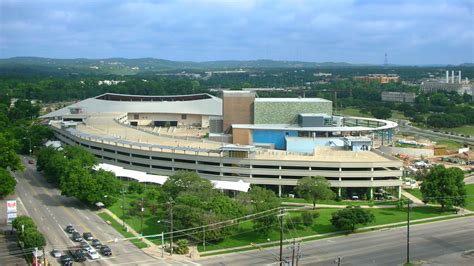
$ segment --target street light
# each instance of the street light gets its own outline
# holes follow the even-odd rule
[[[161,235],[161,250],[162,248],[161,256],[163,259],[164,255],[164,233],[162,230]],[[164,220],[158,220],[157,222],[158,224],[162,222],[165,223],[171,224],[171,222]]]

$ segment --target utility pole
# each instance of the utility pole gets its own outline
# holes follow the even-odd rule
[[[280,209],[280,247],[279,254],[280,266],[283,266],[283,209]]]
[[[170,256],[172,256],[173,252],[173,203],[174,203],[172,198],[170,197],[168,204],[170,205]]]
[[[293,239],[292,254],[292,261],[291,266],[294,266],[295,258],[296,241],[297,240]]]
[[[203,228],[203,246],[204,252],[206,250],[206,246],[205,235],[205,225]]]
[[[296,261],[296,265],[294,266],[298,266],[299,262],[300,254],[300,242],[298,242],[297,247],[297,252]]]
[[[141,224],[140,231],[143,236],[143,221],[144,205],[144,200],[142,196],[141,201]]]
[[[408,199],[407,210],[407,253],[406,264],[408,265],[410,262],[410,199]]]
[[[124,229],[125,227],[125,205],[124,196],[124,192],[123,183],[122,185],[122,225]]]
[[[164,255],[164,234],[162,231],[161,236],[161,256],[163,259]]]
[[[46,255],[44,247],[42,248],[43,254],[43,264],[46,266],[47,265],[46,262],[46,257],[45,253]]]
[[[35,266],[38,265],[37,259],[37,255],[38,249],[39,248],[35,247],[34,257],[35,261],[34,259],[34,264]]]

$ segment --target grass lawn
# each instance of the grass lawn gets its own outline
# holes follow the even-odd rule
[[[206,245],[206,251],[249,245],[251,243],[255,243],[264,244],[269,241],[275,241],[279,239],[279,232],[276,228],[270,232],[268,236],[263,235],[258,228],[254,230],[252,222],[246,222],[241,224],[239,231],[235,235],[220,241],[208,243]],[[320,216],[315,221],[313,225],[309,227],[300,227],[295,230],[290,230],[285,227],[284,236],[287,239],[294,237],[302,237],[317,234],[334,232],[339,231],[337,228],[333,227],[330,221],[332,213],[339,209],[319,209]],[[405,221],[407,215],[405,209],[372,209],[370,210],[375,216],[375,222],[367,225],[368,226],[380,225]],[[443,215],[453,214],[453,211],[446,211],[442,212],[440,208],[428,206],[422,207],[413,208],[411,214],[411,219],[415,220]],[[300,216],[300,212],[290,212],[290,217]],[[202,244],[198,244],[199,251],[204,251]]]
[[[474,184],[470,184],[465,186],[466,187],[466,191],[468,196],[466,199],[466,204],[465,208],[469,210],[474,211]]]
[[[316,206],[316,208],[318,204],[339,205],[350,205],[354,206],[369,205],[373,204],[374,205],[396,205],[398,201],[371,201],[367,201],[359,200],[361,201],[344,200],[340,201],[332,200],[321,200],[317,201]],[[282,198],[281,200],[282,202],[301,203],[311,204],[313,203],[305,200],[306,199],[298,198]]]
[[[97,214],[105,221],[109,221],[110,222],[112,227],[126,238],[133,237],[133,236],[130,232],[126,232],[123,228],[121,224],[117,223],[114,219],[107,214],[105,213],[101,213]],[[130,240],[133,244],[139,248],[143,248],[147,247],[147,245],[141,241],[137,239],[133,240]]]
[[[436,139],[433,141],[435,141],[437,145],[443,145],[447,147],[447,149],[452,150],[457,150],[462,147],[462,144],[459,142],[450,140],[440,139]]]
[[[406,189],[404,190],[411,194],[417,198],[421,200],[423,200],[423,197],[420,189]]]
[[[373,116],[369,113],[365,114],[360,112],[360,109],[352,107],[347,107],[340,110],[340,113],[343,115],[351,116],[362,117],[366,117],[373,118]]]
[[[439,130],[442,132],[453,132],[466,135],[474,136],[474,125],[466,125],[464,126],[452,128],[445,128]]]
[[[159,209],[155,215],[151,215],[149,208],[148,209],[145,204],[145,210],[143,214],[143,234],[146,235],[159,234],[163,231],[167,231],[167,224],[160,223],[156,222],[161,219],[162,219],[163,215]],[[131,215],[127,212],[130,207],[130,201],[136,201],[141,202],[141,196],[136,194],[125,194],[125,222],[135,230],[139,233],[141,232],[141,221],[140,212],[135,215]],[[120,196],[120,199],[107,209],[111,211],[120,218],[123,216],[122,211],[122,200]],[[155,239],[149,239],[153,241]]]
[[[360,109],[353,107],[347,107],[340,110],[340,114],[344,115],[349,116],[363,117],[374,118],[372,114],[368,113],[365,113],[367,114],[361,112]],[[402,112],[401,112],[397,110],[392,110],[392,115],[391,119],[407,119]]]

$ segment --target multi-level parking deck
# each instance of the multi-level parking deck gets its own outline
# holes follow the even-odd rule
[[[195,171],[205,178],[215,180],[236,181],[241,180],[254,184],[278,186],[281,195],[282,186],[294,186],[299,178],[306,176],[323,176],[327,178],[333,187],[341,188],[346,187],[364,187],[368,188],[381,187],[397,187],[401,186],[402,162],[390,156],[382,154],[376,150],[372,151],[356,152],[323,148],[318,149],[313,155],[308,155],[277,150],[265,149],[258,149],[251,153],[248,158],[237,158],[229,157],[222,151],[223,143],[201,140],[169,137],[142,131],[132,127],[124,125],[118,121],[127,114],[110,113],[90,114],[83,124],[79,124],[75,129],[62,129],[58,124],[52,123],[56,137],[67,145],[80,145],[87,149],[102,161],[131,169],[159,175],[173,175],[176,171],[183,170]]]

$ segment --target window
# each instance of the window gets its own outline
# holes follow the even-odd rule
[[[139,114],[134,114],[133,117],[135,119],[139,119]]]
[[[186,120],[187,118],[187,114],[182,114],[181,117],[182,120]]]

